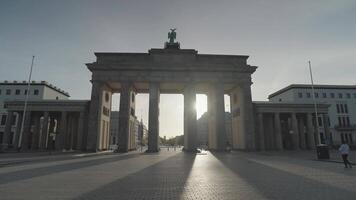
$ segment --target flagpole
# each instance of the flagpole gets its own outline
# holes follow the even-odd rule
[[[24,124],[26,116],[27,106],[29,96],[30,92],[30,86],[31,82],[32,72],[34,61],[35,56],[32,56],[32,60],[30,70],[28,81],[27,87],[27,91],[24,106],[23,115],[21,125],[20,133],[18,143],[17,149],[20,150],[22,145],[22,140],[24,128]]]
[[[315,95],[314,85],[312,72],[311,61],[308,61],[310,74],[311,84],[312,93],[314,106],[315,116],[315,118],[317,129],[318,144],[321,144],[321,140],[319,130],[319,123],[318,116],[317,105]]]

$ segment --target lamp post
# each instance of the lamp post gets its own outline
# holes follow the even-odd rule
[[[20,151],[22,143],[22,140],[24,128],[24,124],[26,116],[27,106],[29,96],[30,92],[30,87],[32,75],[32,72],[34,61],[35,56],[32,56],[32,60],[30,70],[28,81],[27,87],[27,91],[25,99],[23,114],[21,125],[20,133],[19,138],[18,144],[17,148],[19,152]]]
[[[310,74],[311,82],[312,95],[313,99],[315,115],[316,124],[317,128],[316,128],[317,130],[318,144],[321,144],[321,140],[319,130],[319,125],[318,116],[317,105],[315,95],[313,79],[311,64],[311,61],[308,61]]]

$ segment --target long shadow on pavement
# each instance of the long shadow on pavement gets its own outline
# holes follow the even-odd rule
[[[307,177],[297,175],[283,171],[251,161],[241,156],[223,153],[212,153],[223,165],[233,171],[236,175],[244,180],[264,196],[269,199],[293,200],[310,199],[321,199],[325,200],[330,199],[351,199],[355,197],[356,193],[348,190],[335,187],[318,181],[312,180]]]
[[[180,153],[176,155],[166,159],[135,173],[102,186],[90,192],[84,194],[74,199],[179,199],[182,195],[194,161],[195,159],[195,154],[184,153]]]
[[[119,161],[122,160],[134,158],[139,156],[142,154],[129,154],[125,155],[111,156],[108,158],[100,158],[91,160],[81,161],[79,161],[83,158],[78,158],[79,162],[55,165],[44,167],[39,167],[37,168],[18,171],[7,173],[1,174],[0,177],[0,185],[3,184],[24,180],[47,175],[61,172],[74,170],[82,168],[89,167],[106,163]]]

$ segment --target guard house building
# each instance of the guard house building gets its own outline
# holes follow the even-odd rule
[[[24,101],[26,97],[27,93],[27,87],[28,83],[25,81],[4,81],[0,83],[0,144],[4,143],[3,142],[5,127],[7,120],[8,114],[5,106],[4,105],[4,101]],[[28,97],[29,101],[55,100],[64,100],[69,98],[69,94],[63,90],[45,81],[32,81]],[[8,122],[12,125],[9,129],[10,133],[8,140],[10,145],[13,145],[15,138],[14,136],[16,131],[16,127],[21,124],[21,119],[20,121],[17,113],[13,113],[12,120]]]
[[[329,104],[328,116],[325,118],[319,115],[318,117],[319,123],[319,132],[322,142],[332,145],[339,145],[344,141],[354,146],[356,143],[355,139],[356,137],[356,85],[314,85],[315,99],[318,104]],[[309,104],[313,104],[313,97],[311,85],[305,84],[292,84],[276,92],[269,95],[269,101],[277,103],[286,103]],[[326,126],[330,127],[330,135],[327,135],[323,129]]]

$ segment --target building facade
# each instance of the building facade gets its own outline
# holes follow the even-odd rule
[[[208,130],[209,126],[208,121],[209,123],[209,117],[207,112],[205,112],[197,121],[197,142],[198,146],[205,147],[209,146],[208,145],[208,135],[209,131]],[[231,113],[229,112],[225,112],[225,128],[227,137],[227,141],[229,144],[230,145],[232,144],[232,140],[231,127],[232,127],[231,120]]]
[[[0,144],[7,143],[11,146],[14,144],[16,127],[21,125],[21,121],[17,112],[13,113],[13,115],[10,122],[7,122],[8,118],[7,108],[3,105],[5,101],[24,101],[26,97],[27,93],[27,87],[28,83],[25,81],[20,82],[18,81],[4,81],[0,83]],[[65,100],[69,98],[69,94],[63,90],[45,81],[32,81],[31,84],[28,99],[30,101],[53,100]],[[7,142],[4,139],[5,127],[6,123],[10,123],[10,135],[6,138]]]
[[[340,145],[344,141],[352,145],[356,145],[356,85],[315,85],[314,90],[315,94],[312,93],[311,85],[305,84],[292,84],[270,95],[269,96],[269,101],[277,103],[280,102],[302,104],[308,103],[313,105],[313,96],[315,95],[316,104],[328,104],[330,105],[327,118],[325,118],[318,116],[319,131],[321,142],[331,145]],[[322,128],[327,125],[330,129],[330,135],[326,135]]]
[[[138,121],[136,116],[132,115],[130,118],[129,127],[130,125],[129,144],[129,150],[133,150],[137,148],[137,147],[140,143],[140,130],[141,122]],[[111,149],[117,149],[119,132],[119,124],[117,123],[110,123],[110,145],[112,145]],[[118,111],[111,111],[110,120],[110,122],[115,122],[119,120],[120,116],[120,112]],[[134,110],[133,109],[132,114],[134,114]]]

